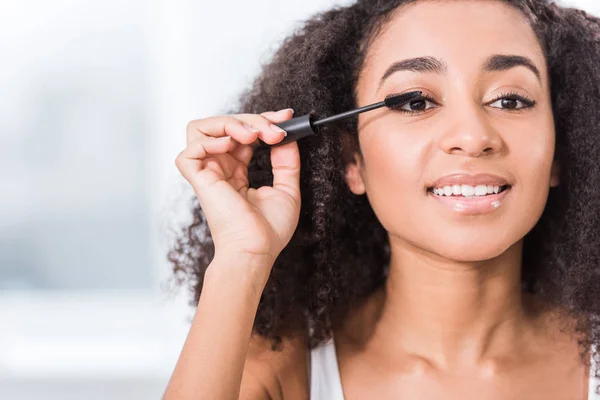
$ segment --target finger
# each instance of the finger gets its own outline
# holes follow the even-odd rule
[[[229,136],[225,136],[217,138],[206,136],[201,136],[196,140],[189,144],[187,148],[182,152],[182,156],[192,159],[198,159],[202,160],[213,155],[220,155],[221,159],[224,156],[230,156],[227,160],[229,165],[231,161],[236,161],[248,167],[253,154],[253,150],[250,146],[241,144],[233,139]],[[209,164],[202,164],[204,168]],[[198,171],[196,164],[193,164]]]
[[[247,145],[243,145],[239,144],[234,141],[234,148],[230,151],[233,157],[243,164],[248,167],[254,153],[253,147]]]
[[[202,160],[212,154],[221,154],[228,151],[231,141],[231,137],[224,137],[222,138],[213,138],[212,140],[196,141],[192,143],[181,152],[180,152],[175,161],[177,168],[187,181],[193,184],[196,174],[202,170]]]
[[[198,159],[202,159],[210,155],[214,155],[226,153],[231,149],[232,143],[232,138],[229,136],[224,136],[219,138],[207,137],[200,138],[190,143],[183,152],[187,158]]]
[[[277,111],[269,111],[259,114],[264,117],[274,124],[277,124],[288,120],[293,117],[294,110],[289,108]],[[276,138],[273,142],[265,141],[270,144],[275,144],[280,142],[288,134],[286,133],[282,138]],[[261,143],[257,140],[251,144],[252,148],[257,148]],[[279,128],[278,126],[274,128]]]
[[[253,142],[257,137],[260,132],[243,121],[232,116],[217,116],[204,119],[190,121],[186,129],[187,139],[187,143],[195,141],[200,137],[212,137],[216,138],[226,136],[230,136],[240,143],[248,144]]]
[[[275,144],[282,140],[286,133],[280,128],[274,125],[272,121],[261,115],[253,114],[235,114],[237,115],[217,116],[199,120],[190,121],[186,129],[188,142],[196,140],[199,135],[215,137],[230,136],[240,143],[245,144],[252,144],[258,139],[270,144]],[[281,121],[289,118],[291,111],[284,111],[283,113],[278,112],[273,115],[276,121]]]
[[[296,140],[289,143],[271,148],[271,160],[273,172],[273,187],[287,193],[300,203],[300,156],[298,146]]]
[[[269,111],[259,114],[262,116],[268,119],[272,122],[274,123],[278,123],[283,122],[293,117],[295,111],[291,108],[286,108],[288,109],[284,109],[277,111]]]
[[[248,166],[253,154],[253,149],[251,146],[242,144],[238,142],[234,139],[228,136],[224,136],[219,138],[215,138],[207,136],[201,136],[197,139],[202,143],[223,139],[228,137],[232,139],[229,147],[215,147],[215,152],[211,154],[221,154],[224,156],[230,155],[232,159],[236,160],[243,164],[244,166],[248,167]]]
[[[258,130],[259,132],[257,137],[264,142],[270,144],[275,144],[280,142],[287,134],[284,130],[276,125],[270,120],[259,114],[258,118],[254,118],[248,122],[250,122],[250,129],[254,128]]]

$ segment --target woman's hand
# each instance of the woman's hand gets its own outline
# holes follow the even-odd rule
[[[287,109],[276,112],[267,112],[260,114],[241,114],[211,117],[190,122],[187,127],[187,147],[176,158],[176,166],[187,181],[191,184],[205,214],[215,247],[215,258],[221,254],[249,256],[271,265],[293,235],[298,223],[301,201],[299,185],[300,169],[300,157],[296,141],[271,148],[271,161],[274,175],[273,186],[265,186],[255,189],[248,187],[248,165],[252,157],[254,146],[258,144],[258,138],[269,144],[279,143],[285,136],[284,130],[272,125],[292,118],[293,110]]]

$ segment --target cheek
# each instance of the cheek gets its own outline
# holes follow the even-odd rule
[[[525,132],[515,139],[511,146],[510,163],[516,179],[516,185],[515,189],[518,193],[523,206],[520,210],[514,210],[518,213],[517,217],[534,225],[541,215],[546,204],[550,188],[551,171],[554,154],[555,143],[553,126],[547,126],[546,129],[529,132]]]
[[[552,163],[554,158],[555,142],[555,131],[551,111],[545,112],[541,110],[538,118],[533,119],[530,123],[524,126],[517,126],[503,135],[508,150],[507,159],[508,166],[515,173],[517,182],[525,193],[533,192],[546,193],[549,188]]]
[[[422,172],[426,166],[428,157],[431,152],[431,144],[424,141],[416,141],[405,135],[391,135],[382,135],[363,144],[363,153],[365,157],[365,182],[367,194],[370,203],[379,220],[388,231],[393,230],[393,226],[407,224],[411,217],[411,213],[406,210],[415,210],[425,195],[426,189],[423,185]]]

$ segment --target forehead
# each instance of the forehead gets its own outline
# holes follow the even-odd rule
[[[369,86],[375,85],[389,65],[402,59],[416,57],[433,56],[446,62],[450,74],[458,72],[473,74],[477,72],[489,55],[496,54],[513,54],[528,57],[537,65],[545,80],[545,61],[542,49],[533,30],[524,15],[514,7],[495,0],[422,0],[399,8],[386,23],[379,35],[370,44],[360,80],[366,80]]]

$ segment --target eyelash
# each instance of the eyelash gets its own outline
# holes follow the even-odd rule
[[[520,95],[515,92],[507,92],[499,95],[491,101],[487,103],[487,105],[492,104],[500,100],[504,99],[521,101],[524,106],[517,109],[513,109],[499,108],[505,110],[511,112],[521,112],[527,109],[534,107],[536,103],[536,101],[528,98],[528,97]],[[436,105],[439,105],[433,98],[425,94],[424,94],[419,97],[411,100],[405,103],[399,105],[392,110],[412,115],[417,114],[430,110],[407,110],[400,108],[413,101],[419,100],[423,100],[428,101]],[[493,107],[498,108],[500,107]]]

